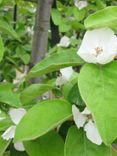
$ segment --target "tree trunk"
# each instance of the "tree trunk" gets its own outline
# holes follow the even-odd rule
[[[36,21],[35,26],[33,42],[32,53],[31,60],[31,64],[34,65],[38,62],[43,59],[47,51],[48,39],[48,32],[50,25],[50,15],[51,9],[53,2],[53,0],[38,0],[37,7]]]

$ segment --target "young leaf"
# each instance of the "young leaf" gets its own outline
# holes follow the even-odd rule
[[[92,64],[88,64],[84,65],[80,72],[78,82],[81,95],[87,106],[92,113],[96,122],[98,128],[101,136],[103,140],[106,144],[111,144],[117,137],[117,112],[116,113],[117,107],[117,97],[116,93],[117,89],[117,61],[114,61],[110,63],[103,66],[96,65]]]
[[[4,46],[1,36],[0,37],[0,62],[2,60],[4,53]]]
[[[15,38],[19,40],[19,38],[17,34],[11,26],[6,22],[2,20],[0,22],[0,30],[9,35],[10,35]]]
[[[1,83],[0,86],[0,102],[7,104],[14,107],[18,107],[21,106],[20,99],[20,95],[16,93],[14,93],[12,87],[13,87],[12,84],[8,83]]]
[[[40,96],[46,92],[52,89],[53,89],[54,86],[47,84],[33,84],[31,85],[27,88],[21,93],[21,97],[20,98],[22,103],[25,104],[26,104],[36,98]]]
[[[117,6],[112,6],[108,7],[105,7],[107,8],[98,11],[93,14],[89,15],[86,19],[84,23],[86,28],[88,29],[91,28],[105,27],[109,27],[115,29],[117,29]]]
[[[46,134],[47,135],[42,136],[35,140],[26,142],[24,144],[25,148],[27,152],[30,156],[64,156],[64,142],[62,138],[61,138],[59,134],[58,134],[54,131],[52,131]]]
[[[60,12],[56,9],[52,9],[51,13],[52,19],[55,25],[60,25],[61,23],[61,16]]]
[[[71,66],[81,65],[85,63],[84,62],[76,53],[76,50],[72,50],[71,52],[71,49],[68,53],[68,51],[57,53],[50,55],[40,62],[35,65],[28,74],[27,76],[27,80],[28,79],[40,76],[44,74],[45,74],[55,71],[60,70],[58,69],[66,67]]]
[[[59,100],[55,99],[56,100],[49,100],[41,102],[30,109],[27,113],[23,118],[19,124],[16,129],[15,141],[25,141],[34,139],[43,135],[49,131],[54,128],[58,125],[62,123],[71,117],[71,106],[68,102],[63,100]]]
[[[85,132],[82,131],[84,130],[79,130],[74,126],[69,129],[68,134],[66,139],[65,144],[64,156],[82,156],[80,155],[85,156],[111,156],[110,147],[107,147],[103,144],[99,146],[90,142],[86,137]]]

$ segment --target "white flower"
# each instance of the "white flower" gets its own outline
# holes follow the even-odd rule
[[[66,36],[63,36],[61,39],[59,44],[58,45],[58,46],[63,47],[68,47],[70,44],[70,38]]]
[[[65,79],[68,80],[69,80],[72,74],[73,74],[73,70],[72,67],[68,67],[60,69],[60,72]]]
[[[25,114],[26,112],[26,110],[22,108],[18,108],[18,109],[11,108],[9,111],[9,113],[10,117],[14,124],[15,125],[10,126],[2,135],[2,137],[4,140],[8,140],[14,138],[16,126],[20,121]],[[17,149],[15,150],[24,151],[25,150],[22,142],[17,142],[19,143],[14,144],[14,147]]]
[[[98,145],[101,145],[102,141],[102,140],[99,133],[97,128],[96,127],[95,123],[90,120],[89,121],[84,127],[85,132],[86,130],[86,135],[88,139],[92,141],[94,143]]]
[[[57,86],[60,86],[64,84],[68,81],[69,81],[69,80],[72,75],[74,71],[73,71],[72,67],[65,67],[67,68],[60,69],[61,76],[57,78],[56,83]]]
[[[83,39],[82,43],[79,50],[78,50],[77,54],[87,62],[90,63],[95,63],[104,64],[108,63],[114,59],[114,58],[117,54],[117,38],[113,31],[109,28],[99,28],[101,29],[96,29],[89,31],[86,32]]]
[[[75,1],[74,3],[76,7],[80,10],[86,7],[87,7],[88,4],[87,1],[83,1],[83,0],[82,1],[76,0]]]
[[[83,127],[87,119],[88,118],[80,113],[80,112],[74,104],[72,107],[72,109],[73,117],[76,125],[78,128]]]
[[[3,139],[8,141],[10,139],[14,138],[16,126],[13,125],[9,127],[2,135],[2,137]]]
[[[28,35],[33,35],[34,33],[33,27],[27,27],[26,32],[30,34]]]
[[[77,127],[80,128],[80,127],[84,127],[85,132],[86,130],[86,135],[89,140],[95,144],[100,145],[101,145],[102,141],[102,140],[99,133],[97,128],[95,124],[92,120],[93,120],[91,117],[91,113],[87,108],[87,107],[85,108],[83,112],[80,112],[76,106],[74,104],[72,107],[73,118]]]
[[[15,143],[14,146],[17,151],[22,151],[20,152],[24,151],[25,151],[25,150],[24,146],[22,142],[17,142],[19,143]]]
[[[18,109],[11,108],[9,111],[9,116],[10,114],[11,119],[13,122],[13,123],[17,125],[25,114],[26,112],[26,110],[22,108],[18,108]]]

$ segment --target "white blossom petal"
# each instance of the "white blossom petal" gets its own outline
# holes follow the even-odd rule
[[[63,77],[61,76],[57,78],[56,81],[56,86],[61,86],[67,82],[67,80]]]
[[[11,119],[14,123],[15,124],[17,125],[25,114],[26,112],[27,111],[23,108],[20,108],[16,109],[12,108],[9,110],[9,114],[11,118]]]
[[[66,36],[63,36],[61,39],[59,44],[57,45],[63,47],[68,47],[70,44],[70,38]]]
[[[102,140],[99,133],[97,128],[96,127],[95,123],[94,123],[90,120],[84,127],[85,132],[86,130],[86,135],[89,140],[95,144],[100,145],[102,144]]]
[[[80,10],[86,7],[87,7],[88,4],[87,1],[83,1],[75,0],[75,3],[74,3],[76,7]]]
[[[74,105],[72,107],[73,120],[74,118],[75,123],[78,128],[83,127],[83,126],[87,119],[87,117],[81,114],[77,107]]]
[[[81,113],[81,114],[86,115],[90,115],[91,113],[86,106],[85,108]]]
[[[68,67],[60,69],[60,73],[61,73],[63,78],[64,78],[68,81],[73,73],[74,72],[72,68],[73,67]]]
[[[14,148],[18,151],[22,152],[26,150],[25,149],[24,146],[22,142],[19,142],[14,144]]]
[[[87,62],[90,63],[97,63],[104,64],[108,63],[114,59],[114,58],[117,54],[117,37],[115,36],[113,31],[109,28],[99,28],[101,29],[96,29],[89,31],[86,32],[83,39],[82,43],[77,53],[77,54]]]
[[[14,126],[10,126],[2,135],[2,137],[4,140],[8,140],[14,138],[16,126],[12,125]]]

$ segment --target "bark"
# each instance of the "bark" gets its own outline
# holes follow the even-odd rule
[[[50,15],[51,9],[53,2],[53,0],[38,0],[37,7],[36,20],[34,32],[33,44],[32,51],[31,61],[31,65],[35,65],[38,62],[43,59],[47,51],[48,39],[48,32],[50,25]]]

